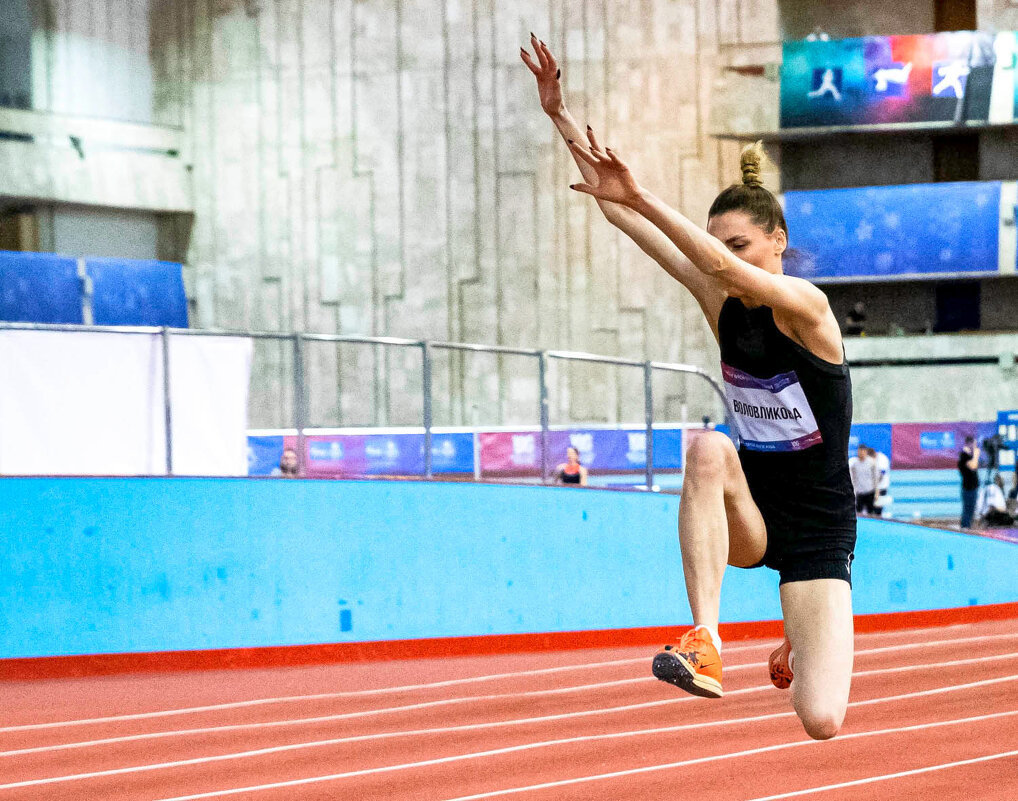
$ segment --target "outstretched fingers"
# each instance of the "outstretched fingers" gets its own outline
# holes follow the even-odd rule
[[[541,46],[542,42],[538,39],[534,33],[530,33],[531,38],[530,43],[532,48],[536,54],[542,70],[548,70],[548,58]]]
[[[525,49],[521,47],[520,53],[522,59],[526,65],[535,76],[541,76],[542,71],[538,66],[534,64],[533,60],[529,53]]]
[[[604,160],[578,143],[573,140],[568,140],[568,145],[573,153],[587,163],[595,167],[605,162]]]
[[[549,47],[541,40],[539,43],[539,52],[543,53],[550,69],[556,71],[557,77],[559,72],[557,61],[551,52]]]

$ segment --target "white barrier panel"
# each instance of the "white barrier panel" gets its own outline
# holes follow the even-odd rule
[[[162,348],[159,335],[9,330],[0,332],[0,473],[11,475],[158,475],[166,472]],[[170,369],[174,472],[178,474],[246,475],[246,449],[247,401],[253,347],[251,340],[242,338],[219,339],[180,336],[171,339]]]

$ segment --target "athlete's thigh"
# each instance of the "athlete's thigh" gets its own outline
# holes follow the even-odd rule
[[[725,489],[725,508],[729,532],[729,553],[728,564],[740,567],[751,567],[757,565],[764,557],[767,548],[768,538],[765,520],[750,491],[748,483],[737,453],[732,445],[733,457]]]
[[[840,725],[848,701],[854,652],[851,586],[844,580],[827,578],[807,581],[789,582],[781,585],[780,594],[786,635],[790,642],[794,661],[793,702],[801,717],[804,712],[836,717]]]

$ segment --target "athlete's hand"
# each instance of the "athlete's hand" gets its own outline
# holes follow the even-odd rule
[[[601,148],[593,131],[588,125],[587,133],[589,148],[585,148],[575,141],[570,141],[569,145],[575,155],[593,167],[597,175],[598,183],[594,185],[585,183],[570,185],[573,190],[591,195],[597,199],[613,202],[632,207],[641,199],[643,191],[631,173],[628,167],[610,148]]]
[[[531,32],[531,45],[537,57],[537,64],[525,48],[521,48],[521,58],[537,79],[537,84],[542,108],[550,117],[561,113],[564,107],[559,79],[561,75],[557,62],[548,47]]]

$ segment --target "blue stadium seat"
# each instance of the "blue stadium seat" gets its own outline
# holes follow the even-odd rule
[[[0,251],[0,320],[11,322],[23,322],[53,324],[83,324],[81,288],[76,259],[52,254]]]

